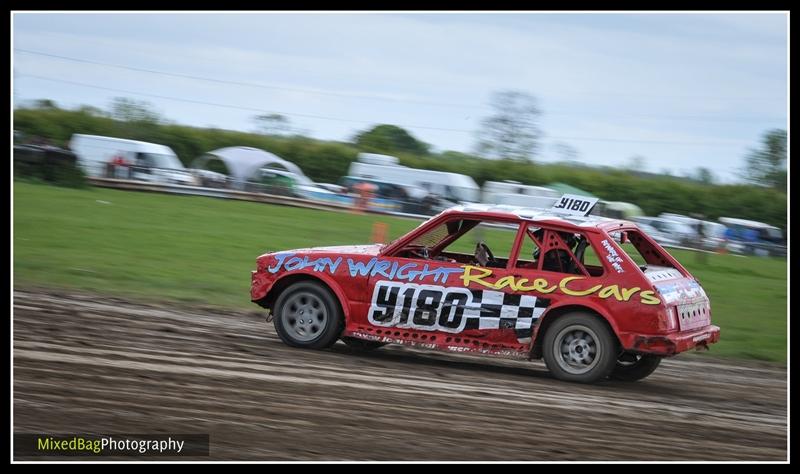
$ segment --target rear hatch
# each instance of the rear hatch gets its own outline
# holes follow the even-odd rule
[[[644,269],[644,274],[653,285],[660,299],[667,308],[668,313],[676,320],[678,329],[683,332],[708,326],[711,322],[711,312],[708,298],[700,284],[693,277],[684,277],[681,272],[674,268],[652,265],[647,265]]]

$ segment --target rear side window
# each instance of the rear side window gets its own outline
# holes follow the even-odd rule
[[[576,255],[589,273],[591,276],[602,276],[604,272],[604,268],[599,256],[590,242],[586,241],[586,244],[581,252],[579,248],[579,254]]]
[[[637,265],[643,268],[649,265],[661,266],[665,267],[674,268],[673,264],[664,256],[664,250],[657,246],[652,244],[642,236],[641,232],[634,230],[629,230],[625,231],[617,231],[609,234],[616,242],[620,244],[619,246]]]

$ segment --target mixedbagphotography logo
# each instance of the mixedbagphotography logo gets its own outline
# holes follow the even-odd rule
[[[45,434],[15,433],[14,438],[14,453],[16,457],[23,456],[90,456],[94,457],[117,456],[209,456],[209,434],[59,434]]]

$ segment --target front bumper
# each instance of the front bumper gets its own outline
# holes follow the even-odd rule
[[[625,350],[635,352],[666,356],[670,356],[696,348],[708,348],[708,345],[718,342],[720,337],[720,327],[712,325],[688,331],[657,335],[644,335],[636,333],[626,333],[620,334],[621,342]]]
[[[251,288],[250,286],[251,301],[255,302],[264,298],[274,282],[274,278],[270,275],[257,271],[252,271],[251,274]]]

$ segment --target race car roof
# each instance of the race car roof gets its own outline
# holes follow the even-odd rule
[[[507,205],[481,204],[469,204],[451,207],[442,213],[469,213],[492,214],[498,217],[517,218],[533,222],[540,221],[554,221],[583,228],[590,227],[595,227],[607,229],[624,225],[636,225],[633,222],[590,215],[583,216],[557,212],[551,209],[535,208]]]

